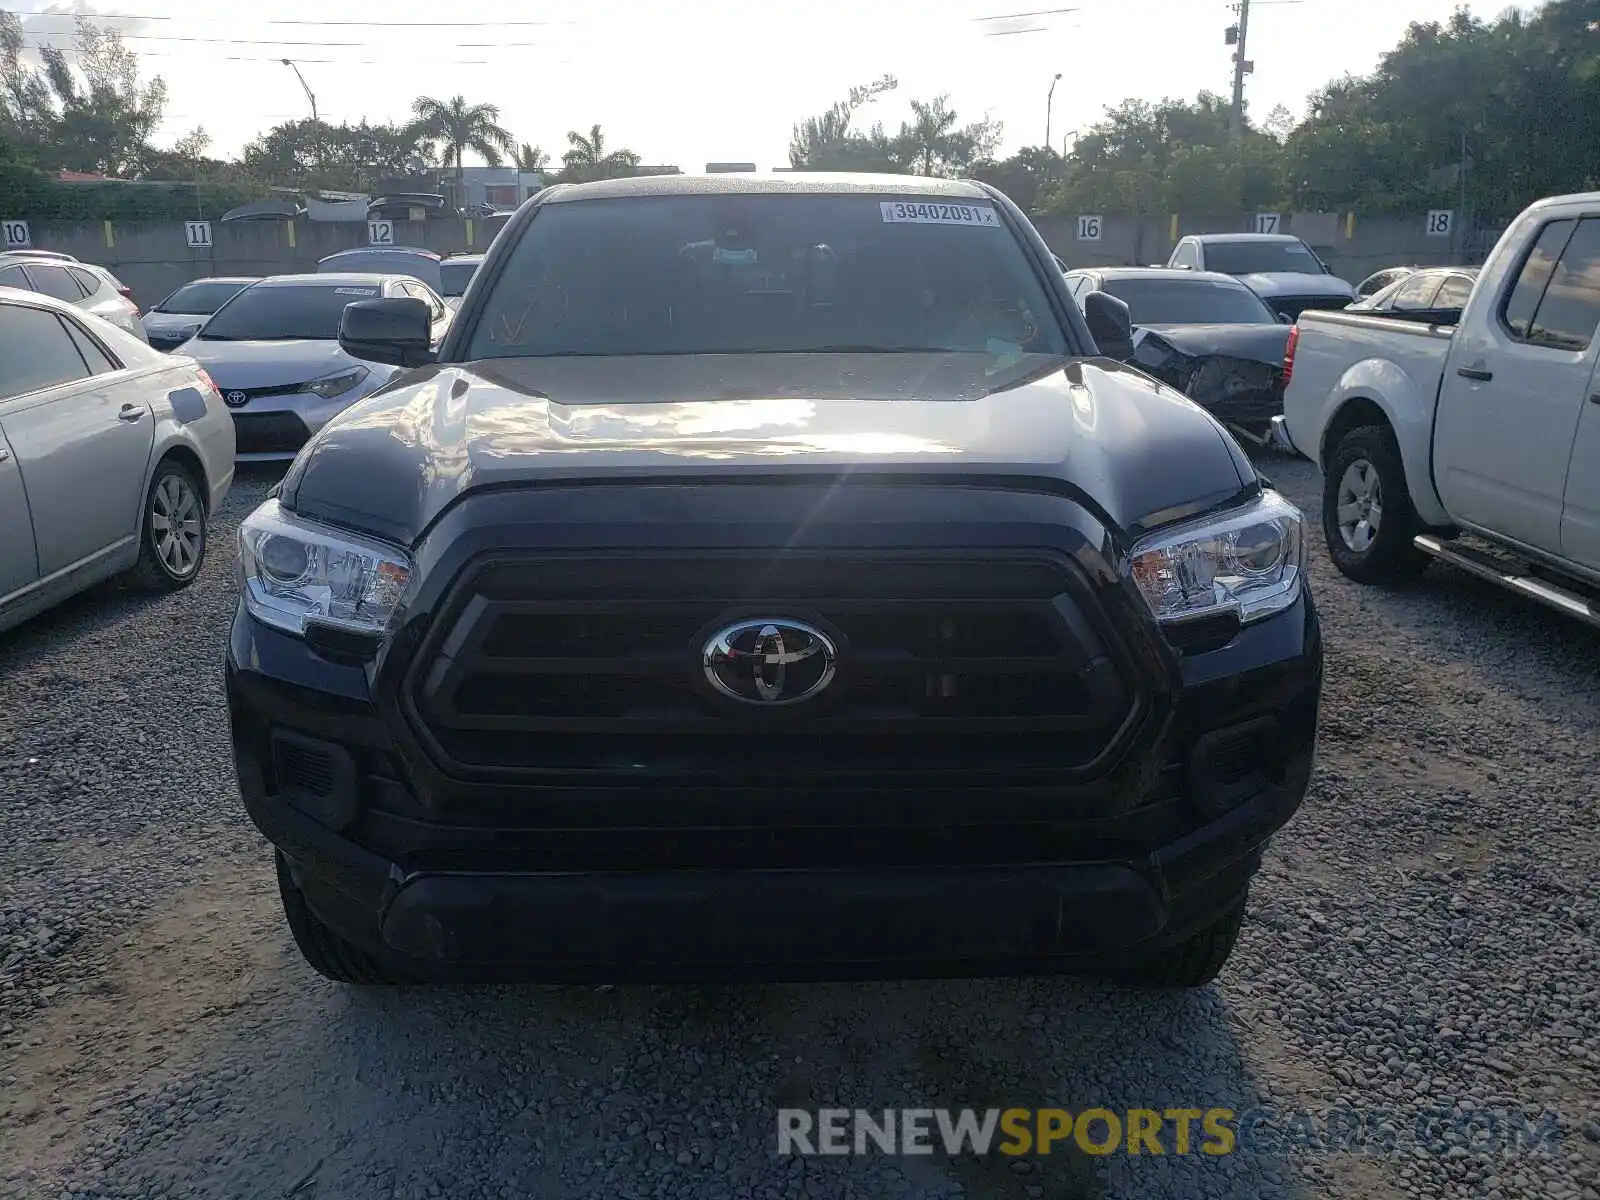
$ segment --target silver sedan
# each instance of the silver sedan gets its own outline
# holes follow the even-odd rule
[[[332,273],[268,277],[248,286],[220,308],[191,339],[174,352],[193,357],[210,373],[234,414],[240,461],[288,460],[333,417],[388,382],[400,368],[365,363],[343,352],[338,341],[340,318],[347,303],[381,297],[408,297],[425,301],[431,314],[434,345],[441,341],[452,317],[441,298],[421,281],[405,276]]]
[[[0,631],[114,574],[125,573],[135,585],[155,591],[182,588],[194,580],[206,553],[208,519],[225,497],[234,475],[234,434],[229,414],[214,385],[193,361],[164,355],[132,335],[83,309],[35,292],[0,287],[0,515]]]

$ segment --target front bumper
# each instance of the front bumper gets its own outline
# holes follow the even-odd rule
[[[558,981],[675,979],[687,977],[830,978],[1070,970],[1154,953],[1211,923],[1244,893],[1269,837],[1299,808],[1313,767],[1322,641],[1309,595],[1291,610],[1240,631],[1227,645],[1184,656],[1182,696],[1160,742],[1147,747],[1149,794],[1132,807],[1108,813],[1093,783],[989,794],[942,790],[928,778],[881,782],[824,813],[800,790],[789,805],[731,788],[715,797],[673,789],[649,800],[617,797],[615,809],[574,787],[557,799],[534,787],[451,782],[455,794],[471,796],[474,820],[453,822],[432,811],[427,795],[403,810],[386,789],[426,790],[430,783],[405,768],[405,736],[380,717],[361,668],[338,666],[239,612],[230,642],[227,683],[239,783],[250,818],[284,855],[309,907],[321,921],[357,945],[451,977],[504,977]],[[338,803],[287,795],[273,758],[274,730],[354,751]],[[1212,747],[1244,736],[1247,732],[1273,767],[1242,792],[1224,797],[1206,778]]]
[[[376,388],[357,388],[329,400],[304,392],[249,399],[243,406],[228,406],[234,419],[238,450],[237,459],[242,462],[284,462],[292,460],[302,446],[336,416]],[[231,389],[219,381],[219,390],[226,396]]]

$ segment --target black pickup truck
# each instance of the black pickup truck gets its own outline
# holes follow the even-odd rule
[[[983,184],[888,176],[647,177],[549,189],[523,206],[496,240],[436,354],[421,300],[358,301],[344,312],[341,342],[355,355],[412,368],[319,432],[240,532],[242,590],[226,665],[238,781],[250,816],[274,845],[286,920],[310,965],[334,979],[372,983],[508,977],[549,982],[1004,974],[1096,970],[1151,987],[1204,984],[1229,956],[1265,842],[1300,805],[1312,769],[1322,644],[1305,573],[1303,522],[1216,421],[1187,399],[1096,351],[1096,340],[1127,340],[1126,309],[1088,297],[1079,313],[1041,237],[1008,199]]]

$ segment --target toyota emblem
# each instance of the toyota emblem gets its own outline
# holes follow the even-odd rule
[[[812,625],[785,618],[758,618],[733,623],[713,634],[702,647],[701,664],[704,677],[721,694],[744,703],[763,706],[792,705],[815,697],[830,685],[835,675],[839,651],[830,637]]]
[[[224,397],[226,404],[231,407],[241,407],[247,403],[249,397],[246,392],[238,390],[232,390],[225,393]]]

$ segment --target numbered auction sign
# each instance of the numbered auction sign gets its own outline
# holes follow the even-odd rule
[[[185,233],[187,245],[191,248],[209,248],[213,245],[211,225],[210,221],[193,220],[185,222]]]
[[[1102,235],[1103,215],[1079,215],[1077,219],[1077,240],[1091,242],[1100,242]]]
[[[0,230],[3,230],[3,243],[5,248],[10,249],[28,248],[31,244],[31,240],[28,221],[6,219],[0,222]]]
[[[1434,237],[1448,237],[1452,232],[1453,210],[1430,210],[1427,215],[1425,230],[1427,236]]]
[[[369,244],[383,246],[394,245],[394,229],[392,220],[373,220],[368,222]]]
[[[1261,234],[1275,234],[1279,232],[1280,213],[1256,213],[1254,224],[1254,232]]]

